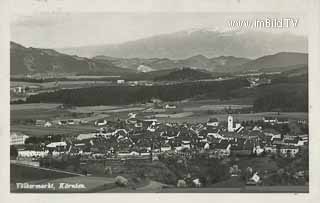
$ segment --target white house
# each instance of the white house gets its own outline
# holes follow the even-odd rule
[[[52,125],[52,123],[48,121],[46,121],[44,125],[44,127],[51,127]]]
[[[95,121],[95,125],[98,126],[103,126],[107,124],[107,121],[103,119],[104,120],[99,120]]]
[[[10,132],[10,145],[21,145],[25,144],[25,140],[30,137],[26,135],[21,133],[12,132],[11,134]]]
[[[261,182],[261,179],[257,172],[255,173],[254,174],[248,181],[247,184],[250,185],[255,185]]]
[[[125,80],[119,79],[118,81],[117,79],[117,84],[124,84],[125,82]]]
[[[79,134],[76,139],[79,140],[89,139],[94,138],[96,137],[96,133],[89,133],[85,134]]]
[[[276,123],[277,122],[277,118],[275,117],[264,117],[263,119],[264,123]]]
[[[299,152],[299,148],[294,146],[290,146],[290,145],[288,146],[281,146],[280,150],[280,154],[285,157],[295,157],[295,155]]]
[[[45,146],[49,148],[66,147],[67,146],[66,142],[53,142],[47,145]]]
[[[177,108],[176,105],[170,104],[166,104],[165,107],[167,109],[176,109]]]

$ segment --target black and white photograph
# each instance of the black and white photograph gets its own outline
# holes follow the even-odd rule
[[[255,11],[214,10],[194,11],[142,9],[135,11],[126,9],[116,11],[100,9],[97,2],[64,0],[12,0],[9,25],[10,94],[9,125],[6,135],[10,153],[10,161],[3,163],[9,167],[10,194],[23,193],[289,193],[293,194],[310,192],[309,146],[313,137],[318,136],[309,131],[310,95],[309,47],[311,24],[308,12],[295,10]],[[75,8],[79,5],[97,9],[84,11]],[[233,0],[234,4],[241,5],[242,0]]]

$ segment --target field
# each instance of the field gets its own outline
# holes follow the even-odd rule
[[[34,167],[31,167],[22,165],[14,164],[10,164],[10,174],[11,176],[10,181],[13,182],[33,181],[37,180],[46,179],[60,178],[69,177],[73,175],[69,175],[62,173],[57,173],[59,172],[41,170]]]
[[[30,103],[28,104],[11,104],[10,107],[12,111],[19,110],[24,110],[41,109],[54,109],[61,105],[62,104],[48,103]]]
[[[42,127],[31,125],[11,125],[11,129],[10,130],[14,132],[21,132],[27,134],[25,135],[34,136],[53,135],[77,135],[81,133],[88,133],[93,131],[97,128],[92,125],[86,125],[82,126],[78,125],[72,126],[62,126],[46,127]]]
[[[217,112],[222,109],[230,107],[234,109],[243,108],[247,108],[249,104],[238,104],[242,102],[231,104],[219,104],[218,101],[212,100],[199,100],[197,101],[191,101],[175,103],[178,107],[177,109],[163,109],[161,113],[152,112],[150,113],[144,111],[148,107],[144,104],[116,106],[87,106],[64,109],[56,108],[61,104],[48,104],[44,103],[34,104],[21,104],[11,105],[11,131],[22,132],[28,135],[40,136],[43,135],[54,135],[58,134],[65,135],[76,135],[82,133],[86,133],[94,131],[96,128],[93,124],[93,122],[99,119],[115,120],[119,118],[127,120],[129,111],[137,113],[137,118],[144,119],[155,118],[162,122],[176,122],[180,123],[185,122],[193,123],[198,122],[207,122],[209,118],[215,117],[220,121],[226,121],[228,114],[224,113],[213,113],[207,110],[213,110]],[[302,112],[264,112],[260,113],[251,113],[233,114],[235,122],[262,120],[264,116],[285,117],[291,120],[304,119],[308,119],[308,113]],[[72,119],[80,119],[89,123],[85,125],[77,125],[44,127],[23,123],[27,120],[35,120],[40,119],[54,121]]]
[[[243,121],[247,121],[254,120],[252,121],[261,120],[266,116],[285,117],[291,120],[303,119],[307,119],[308,117],[308,113],[302,112],[281,112],[279,116],[277,112],[261,112],[263,113],[258,113],[238,114],[233,114],[234,120],[239,122]],[[172,118],[159,118],[160,121],[167,122],[188,122],[192,123],[201,122],[207,122],[209,118],[215,117],[216,118],[220,121],[227,121],[228,114],[209,114],[211,115],[204,113],[194,113],[194,115],[188,117],[178,118],[170,117]]]
[[[79,107],[76,107],[73,109],[68,110],[71,112],[79,113],[83,113],[100,112],[107,111],[109,110],[121,108],[118,106],[83,106]]]
[[[25,82],[11,81],[11,86],[27,86],[38,87],[42,89],[42,90],[46,89],[59,88],[76,88],[93,86],[100,85],[107,85],[111,83],[110,81],[104,81],[86,80],[81,80],[77,81],[65,81],[49,82],[37,83],[29,82]]]

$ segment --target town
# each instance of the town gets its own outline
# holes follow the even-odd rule
[[[84,175],[95,175],[125,177],[127,173],[122,171],[124,166],[129,163],[155,163],[159,162],[168,163],[173,160],[186,167],[185,174],[178,175],[174,180],[164,180],[156,178],[160,181],[179,187],[204,187],[210,183],[215,183],[227,179],[242,176],[246,172],[246,177],[242,182],[247,185],[273,185],[271,178],[275,174],[286,173],[287,178],[284,184],[308,184],[307,160],[302,160],[307,163],[298,163],[300,167],[290,168],[281,168],[275,171],[269,166],[259,166],[255,168],[254,164],[245,166],[245,169],[241,169],[238,164],[244,159],[251,158],[264,160],[268,157],[277,161],[290,160],[288,161],[304,159],[308,154],[308,125],[306,120],[291,120],[281,117],[265,117],[261,120],[236,122],[237,115],[228,115],[226,120],[222,120],[212,117],[205,123],[191,123],[160,122],[156,119],[139,119],[138,113],[129,113],[126,119],[109,120],[101,119],[84,124],[93,126],[97,129],[89,133],[83,133],[73,136],[60,136],[56,135],[41,137],[36,137],[16,132],[11,132],[11,154],[18,162],[40,167],[53,168],[80,173]],[[188,162],[195,159],[211,161],[229,167],[227,172],[221,173],[226,177],[217,180],[211,179],[204,174],[188,169]],[[74,126],[82,125],[84,121],[71,119],[53,122],[42,120],[36,120],[34,125],[46,128],[56,125],[70,125]],[[149,174],[143,170],[137,173],[142,177],[146,178]],[[166,105],[166,108],[175,108],[175,106]],[[172,162],[168,167],[172,167]]]

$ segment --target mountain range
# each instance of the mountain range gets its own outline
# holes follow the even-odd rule
[[[123,69],[105,61],[102,63],[96,61],[88,58],[68,55],[66,54],[62,54],[52,49],[42,49],[29,47],[29,48],[23,46],[14,42],[10,42],[10,51],[11,75],[24,74],[49,73],[74,73],[72,74],[91,73],[116,74],[116,75],[135,72],[129,69]]]
[[[221,32],[216,30],[208,29],[195,29],[193,30],[187,30],[166,34],[162,34],[133,41],[126,42],[119,44],[92,46],[75,47],[59,49],[58,51],[68,54],[88,57],[101,56],[109,56],[117,58],[142,58],[146,59],[153,58],[184,59],[198,55],[202,55],[209,58],[224,56],[232,56],[251,59],[280,52],[307,52],[307,37],[295,35],[288,33],[278,33],[251,31],[225,31]]]
[[[212,73],[231,73],[254,72],[281,72],[296,69],[308,67],[308,54],[304,53],[290,52],[280,52],[275,54],[263,56],[256,59],[252,59],[229,56],[222,56],[210,58],[203,55],[197,55],[183,59],[155,58],[146,59],[142,58],[118,58],[106,56],[98,56],[91,58],[81,57],[74,55],[69,55],[60,53],[52,49],[28,48],[11,41],[10,62],[11,60],[11,75],[45,73],[57,73],[103,75],[118,75],[123,76],[139,74],[139,76],[150,75],[150,74],[140,74],[141,73],[155,72],[155,74],[169,73],[178,69],[187,67],[194,70],[198,69],[205,73],[212,75]],[[200,73],[201,78],[203,78],[203,73]]]
[[[238,66],[247,63],[252,60],[246,58],[242,58],[230,56],[222,56],[211,58],[201,55],[196,55],[185,59],[176,60],[167,58],[152,58],[148,59],[138,58],[117,58],[105,56],[97,56],[92,59],[96,59],[95,60],[103,63],[105,61],[113,64],[118,67],[131,69],[140,72],[148,72],[157,70],[172,69],[178,68],[189,67],[195,69],[203,69],[214,72],[223,72],[226,68]]]

